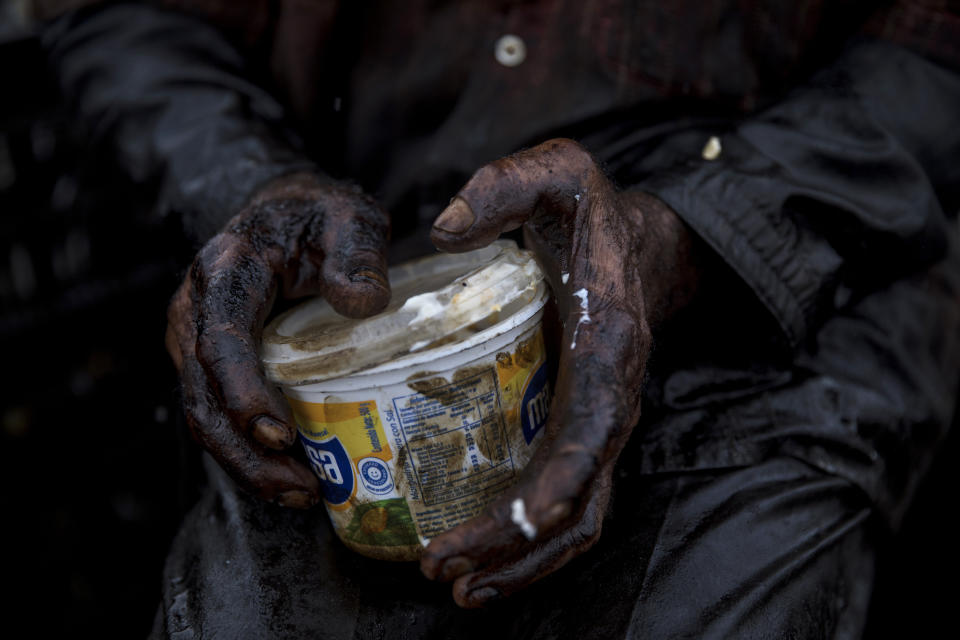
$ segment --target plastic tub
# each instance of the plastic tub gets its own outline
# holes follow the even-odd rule
[[[349,320],[337,315],[327,303],[316,298],[276,318],[265,330],[261,356],[268,378],[280,385],[293,410],[310,464],[320,479],[325,503],[337,534],[347,546],[369,557],[396,560],[415,560],[430,539],[472,517],[512,484],[539,444],[550,398],[541,317],[549,292],[533,256],[510,242],[500,241],[486,248],[465,254],[439,254],[390,269],[393,301],[385,312],[368,320]]]

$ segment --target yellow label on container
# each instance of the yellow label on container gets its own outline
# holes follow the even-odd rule
[[[532,441],[533,437],[545,423],[550,395],[549,384],[546,379],[545,348],[542,332],[538,330],[533,336],[520,342],[512,353],[500,353],[497,357],[497,373],[500,384],[503,412],[508,424],[520,422],[528,445]]]
[[[393,489],[393,480],[386,462],[394,456],[385,438],[375,401],[340,403],[312,403],[290,398],[290,402],[312,467],[322,481],[324,497],[329,507],[335,510],[347,510],[357,495],[358,484],[362,484],[372,496],[389,495]]]
[[[385,437],[375,401],[340,403],[310,403],[290,398],[289,402],[293,410],[301,432],[309,439],[323,441],[333,434],[338,436],[353,460],[374,456],[384,460],[389,460],[394,456]]]
[[[288,398],[299,426],[302,441],[312,468],[321,479],[321,486],[328,508],[340,514],[334,520],[334,525],[346,542],[376,547],[408,547],[419,543],[406,499],[399,496],[389,462],[394,456],[385,436],[375,401],[314,403]]]

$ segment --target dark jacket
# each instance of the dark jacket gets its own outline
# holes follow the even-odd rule
[[[280,174],[313,167],[358,181],[392,212],[395,236],[424,246],[428,224],[477,166],[519,148],[559,134],[583,141],[623,187],[647,190],[665,200],[721,257],[727,271],[709,276],[706,296],[657,337],[640,425],[620,462],[615,507],[597,551],[544,582],[543,590],[478,617],[454,611],[445,594],[404,568],[385,569],[338,550],[322,514],[296,514],[266,506],[242,494],[213,466],[204,497],[187,518],[168,558],[155,634],[177,637],[430,637],[511,635],[613,637],[618,629],[645,636],[738,637],[857,635],[869,590],[872,550],[863,525],[871,514],[896,527],[955,412],[960,369],[960,131],[959,20],[947,1],[900,3],[876,13],[872,3],[602,0],[345,2],[264,1],[177,3],[208,20],[140,5],[112,4],[66,14],[50,24],[44,36],[61,81],[93,139],[112,145],[136,180],[160,180],[160,204],[198,242],[213,234],[259,185]],[[498,63],[494,48],[505,33],[521,37],[527,54],[515,67]],[[712,160],[702,150],[713,135],[723,148]]]
[[[730,312],[698,321],[669,351],[662,339],[649,391],[642,469],[649,472],[749,464],[778,453],[799,457],[859,485],[892,523],[900,517],[917,478],[951,419],[958,385],[957,266],[931,267],[954,258],[960,202],[960,77],[956,72],[960,21],[948,2],[905,3],[877,12],[871,3],[578,1],[478,2],[345,3],[329,2],[170,3],[204,15],[209,21],[140,4],[110,4],[66,14],[49,25],[45,38],[64,88],[93,137],[113,145],[135,179],[159,178],[161,205],[198,241],[213,234],[260,183],[300,168],[316,168],[357,181],[392,212],[395,237],[425,238],[422,231],[473,170],[490,160],[555,135],[574,137],[585,144],[624,188],[644,189],[662,198],[719,254],[749,294]],[[506,67],[494,58],[496,43],[505,33],[518,35],[527,49],[521,64]],[[712,135],[723,145],[719,158],[705,160],[701,150]]]

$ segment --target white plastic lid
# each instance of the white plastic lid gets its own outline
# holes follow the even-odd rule
[[[541,308],[547,296],[543,274],[530,252],[518,249],[514,242],[502,240],[476,251],[459,254],[437,254],[391,268],[389,274],[392,290],[391,302],[385,311],[371,318],[356,320],[341,316],[322,298],[314,298],[278,316],[265,328],[261,348],[261,358],[267,377],[278,385],[295,386],[338,378],[375,368],[382,371],[428,361],[445,354],[462,342],[473,344],[496,336],[512,328],[511,316],[523,312],[532,313]]]

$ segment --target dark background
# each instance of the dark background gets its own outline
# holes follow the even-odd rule
[[[5,21],[0,11],[0,317],[0,350],[5,364],[0,402],[0,457],[4,595],[0,634],[30,629],[31,636],[69,635],[102,638],[135,638],[147,635],[159,597],[163,558],[181,516],[195,497],[197,450],[186,437],[175,396],[177,379],[163,349],[166,304],[192,254],[174,223],[153,213],[149,190],[128,184],[110,158],[79,143],[35,38]],[[955,429],[898,536],[881,539],[883,551],[867,638],[939,636],[952,626],[959,527],[953,518],[958,438]]]

